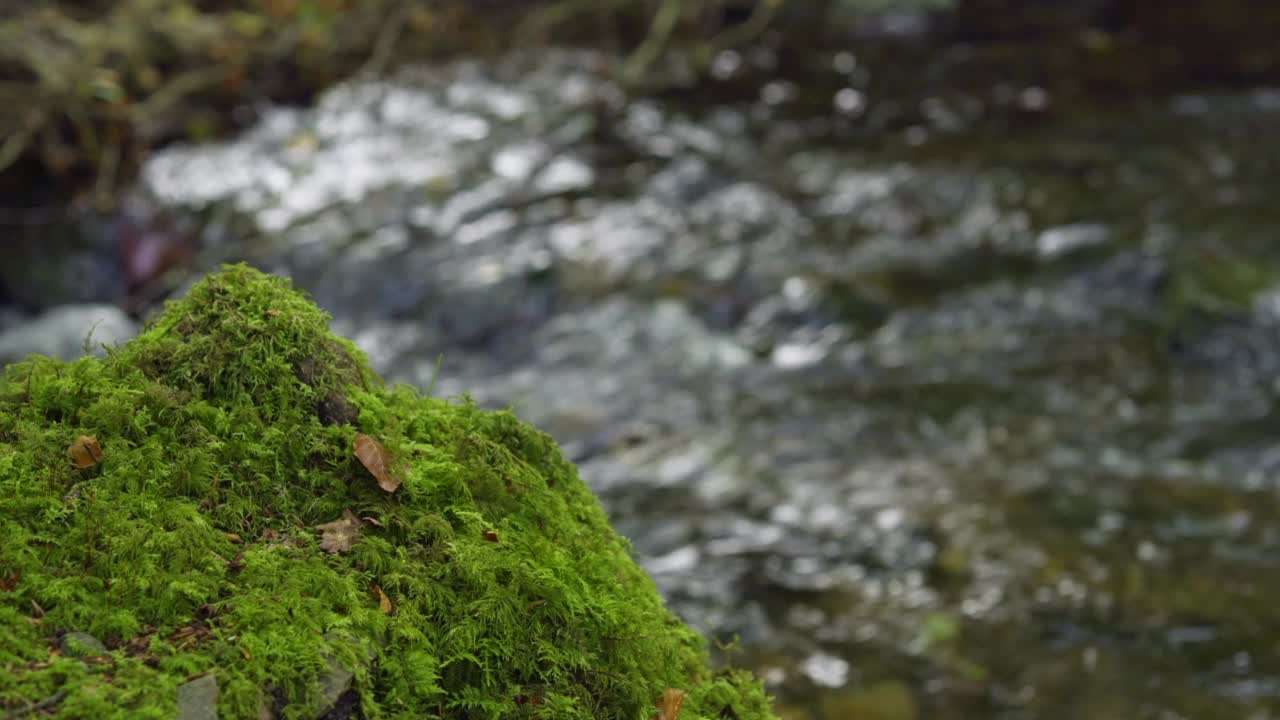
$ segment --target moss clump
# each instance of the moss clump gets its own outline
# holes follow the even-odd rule
[[[506,412],[484,412],[469,402],[424,398],[408,387],[385,388],[353,345],[328,333],[328,317],[284,280],[234,265],[205,279],[157,318],[139,338],[98,358],[65,363],[38,357],[8,368],[0,381],[0,712],[32,708],[67,718],[174,718],[178,686],[201,674],[216,677],[220,718],[237,718],[342,716],[353,706],[366,718],[652,718],[666,688],[685,691],[681,718],[773,718],[760,684],[742,671],[710,671],[703,640],[669,612],[592,495],[549,438]],[[378,440],[394,459],[403,484],[392,493],[382,489],[352,451],[358,431]],[[359,538],[349,549],[326,553],[316,526],[355,517]],[[58,649],[62,636],[84,632],[106,643],[107,654],[74,658]],[[81,469],[68,458],[68,447],[83,435],[98,439],[102,462]],[[324,672],[336,664],[354,672],[351,688],[336,706]]]

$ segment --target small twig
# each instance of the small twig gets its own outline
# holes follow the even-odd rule
[[[86,333],[82,341],[81,348],[84,355],[88,355],[94,350],[92,343],[93,335],[97,328],[103,321],[103,319],[97,319]]]
[[[109,132],[109,137],[100,156],[94,190],[95,200],[100,207],[107,206],[112,202],[112,195],[115,188],[121,157],[121,146],[116,129],[112,128]]]
[[[69,103],[64,111],[74,130],[77,140],[81,149],[91,155],[99,151],[100,141],[91,116],[79,102]]]
[[[391,59],[392,54],[410,14],[410,5],[408,3],[389,15],[380,29],[369,57],[356,74],[359,76],[376,77],[382,74]]]
[[[532,13],[520,23],[516,34],[522,44],[527,44],[536,39],[538,35],[565,23],[597,4],[595,0],[565,0],[553,4]]]
[[[60,690],[60,691],[30,706],[16,710],[4,716],[3,720],[15,720],[40,711],[53,706],[60,702],[67,696],[67,690]]]
[[[441,367],[443,359],[443,353],[438,356],[436,366],[426,394],[427,398],[432,396]]]
[[[129,121],[138,131],[140,135],[147,135],[143,130],[147,125],[148,120],[165,109],[176,104],[186,96],[210,86],[219,78],[219,72],[213,69],[200,69],[186,72],[176,76],[165,85],[151,94],[145,99],[133,106],[129,113]]]
[[[622,78],[633,83],[639,80],[643,74],[657,59],[666,48],[680,18],[683,8],[683,0],[664,0],[654,16],[649,31],[641,45],[626,59],[622,71]]]
[[[0,172],[14,163],[29,146],[32,133],[31,129],[25,125],[9,136],[0,147]]]
[[[728,28],[711,38],[707,45],[707,59],[714,58],[715,54],[722,50],[742,45],[754,39],[768,27],[783,5],[785,0],[758,0],[749,18],[743,23]]]

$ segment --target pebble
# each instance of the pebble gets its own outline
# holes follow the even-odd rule
[[[120,309],[111,305],[87,304],[62,306],[44,313],[33,319],[12,326],[0,334],[0,364],[19,361],[31,354],[40,354],[64,360],[74,360],[86,354],[86,347],[93,354],[102,356],[102,346],[122,342],[138,334],[137,325]]]
[[[59,647],[64,655],[70,657],[87,657],[107,654],[108,650],[102,642],[90,634],[82,632],[68,632],[60,640]]]

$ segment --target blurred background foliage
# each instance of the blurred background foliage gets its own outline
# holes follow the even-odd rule
[[[170,0],[125,0],[121,2],[14,3],[0,26],[0,98],[16,111],[0,115],[0,167],[10,177],[44,176],[79,190],[94,188],[100,201],[108,197],[114,184],[137,167],[148,149],[175,140],[205,140],[238,125],[237,105],[259,99],[301,103],[325,86],[367,64],[379,64],[401,37],[415,38],[419,56],[450,51],[471,41],[470,7],[388,0],[271,0],[191,2]]]
[[[1054,86],[1056,94],[1082,89],[1117,94],[1189,80],[1213,81],[1268,78],[1277,65],[1268,28],[1280,11],[1243,0],[1166,3],[1148,0],[534,0],[151,0],[29,2],[0,1],[0,98],[11,110],[0,115],[0,187],[9,207],[38,205],[69,194],[109,206],[116,185],[131,175],[151,149],[176,140],[199,141],[219,136],[252,120],[254,101],[303,103],[336,80],[361,72],[376,73],[400,63],[549,43],[603,46],[621,60],[610,71],[633,88],[666,89],[704,75],[718,51],[753,43],[771,43],[791,49],[890,43],[900,53],[927,36],[933,46],[958,42],[971,46],[970,66]]]
[[[574,1],[521,3],[496,1],[460,2],[377,0],[127,0],[115,2],[11,3],[0,26],[0,97],[15,111],[0,115],[0,171],[31,178],[32,167],[80,189],[89,185],[104,202],[116,181],[138,166],[147,149],[174,140],[203,141],[237,126],[236,105],[255,100],[302,102],[338,79],[363,70],[375,73],[393,63],[498,49],[516,35],[524,42],[592,39],[604,45],[634,47],[626,75],[637,82],[669,45],[702,37],[714,15],[731,14],[737,3],[718,0],[643,2]],[[764,30],[785,3],[761,2],[741,24],[698,43],[700,57]],[[824,4],[844,13],[858,5],[844,1]]]

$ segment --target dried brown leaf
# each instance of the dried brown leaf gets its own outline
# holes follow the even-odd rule
[[[402,484],[402,480],[393,468],[393,459],[390,451],[377,440],[362,433],[357,433],[355,438],[354,445],[355,454],[361,463],[377,480],[379,487],[387,492],[393,492]]]
[[[0,591],[5,592],[13,591],[17,586],[22,576],[21,569],[6,575],[0,576]]]
[[[678,720],[681,708],[685,695],[683,690],[672,688],[668,688],[662,694],[657,703],[658,713],[656,720]]]
[[[82,469],[94,466],[102,462],[104,454],[100,444],[95,436],[81,435],[68,448],[68,455],[74,465]]]
[[[499,537],[496,531],[492,530],[486,530],[482,532],[482,537],[486,540],[490,542],[499,542]]]
[[[234,544],[242,543],[242,537],[235,533],[231,533],[229,532],[224,534],[225,539]]]
[[[394,609],[390,599],[378,584],[374,584],[373,588],[377,595],[381,611],[385,614],[390,615]]]
[[[322,533],[320,547],[327,552],[336,554],[346,552],[359,540],[359,529],[362,523],[358,517],[349,510],[344,510],[342,517],[331,522],[316,526]]]

